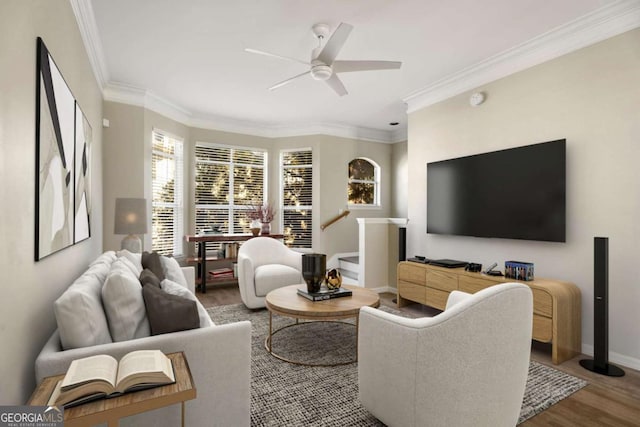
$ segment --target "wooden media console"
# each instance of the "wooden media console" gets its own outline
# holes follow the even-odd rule
[[[552,344],[552,363],[559,364],[581,353],[581,296],[579,288],[573,283],[547,279],[536,279],[532,281],[520,281],[497,276],[491,276],[466,271],[462,268],[446,268],[405,261],[398,264],[397,271],[398,306],[402,307],[411,301],[444,310],[450,292],[456,290],[473,293],[498,283],[515,282],[525,284],[531,288],[533,295],[533,327],[532,336],[534,340]]]

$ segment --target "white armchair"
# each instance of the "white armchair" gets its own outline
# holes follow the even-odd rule
[[[238,253],[238,272],[239,288],[242,301],[248,308],[252,309],[265,307],[265,296],[272,290],[285,286],[304,283],[302,275],[302,254],[288,248],[281,242],[276,239],[265,237],[258,237],[249,240],[242,245]]]
[[[450,294],[445,312],[431,318],[409,319],[364,306],[359,313],[358,360],[358,376],[360,401],[367,410],[388,426],[474,426],[515,426],[518,420],[528,373],[532,327],[532,292],[527,286],[515,283],[507,283],[486,288],[472,295],[456,291]]]

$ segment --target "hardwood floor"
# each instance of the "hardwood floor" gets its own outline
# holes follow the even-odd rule
[[[197,290],[196,295],[197,297],[204,307],[208,307],[220,305],[226,305],[242,303],[237,283],[230,285],[211,285],[207,287],[207,292],[203,294]]]
[[[551,364],[550,345],[533,342],[531,359],[588,381],[587,386],[520,425],[526,427],[548,426],[552,427],[577,426],[581,427],[626,426],[640,426],[640,372],[629,368],[623,367],[626,373],[624,377],[616,378],[599,375],[586,370],[579,365],[579,360],[586,356],[578,356],[560,365]],[[197,293],[197,297],[205,307],[242,303],[237,285],[229,286],[209,287],[206,294]],[[411,304],[399,310],[413,317],[438,315],[439,310],[417,304]],[[381,304],[398,310],[393,300],[396,295],[384,292],[381,296]]]

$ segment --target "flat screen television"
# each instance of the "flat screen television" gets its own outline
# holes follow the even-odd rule
[[[427,163],[427,233],[558,242],[565,242],[566,204],[566,139],[435,162]]]

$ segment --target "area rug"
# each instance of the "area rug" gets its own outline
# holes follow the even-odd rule
[[[357,426],[385,426],[361,406],[358,400],[357,367],[355,363],[332,367],[309,367],[291,364],[277,359],[267,353],[264,347],[264,340],[268,332],[269,316],[267,309],[252,311],[241,304],[207,308],[208,313],[217,325],[248,319],[252,324],[251,411],[251,426],[313,426],[334,427]],[[313,322],[304,325],[283,329],[273,337],[273,349],[283,357],[308,363],[321,364],[347,362],[354,356],[356,343],[355,328],[350,325],[322,322]],[[519,422],[525,421],[587,385],[585,381],[541,364],[531,361],[528,379]],[[273,330],[294,323],[293,319],[273,315]],[[386,307],[380,307],[386,311],[401,315],[399,311]]]

